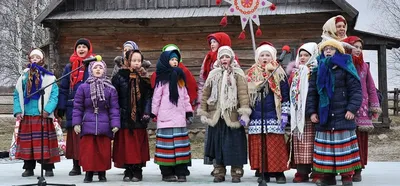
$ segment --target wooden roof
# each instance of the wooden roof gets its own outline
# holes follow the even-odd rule
[[[228,4],[224,2],[219,6],[215,4],[215,0],[53,0],[48,7],[40,14],[36,20],[37,24],[45,21],[58,20],[72,20],[95,19],[145,19],[174,18],[206,17],[221,16],[227,9]],[[343,12],[343,9],[352,19],[359,13],[344,0],[269,0],[277,6],[275,12],[268,9],[263,10],[262,15],[275,15],[298,14],[310,13],[331,12]]]

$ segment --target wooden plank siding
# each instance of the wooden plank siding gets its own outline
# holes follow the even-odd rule
[[[221,31],[225,32],[231,36],[233,48],[244,68],[250,67],[254,62],[254,56],[251,43],[250,35],[247,30],[245,40],[238,40],[237,38],[241,30],[239,17],[230,17],[228,26],[223,28],[218,25],[221,17],[214,17],[212,18],[158,19],[147,20],[147,26],[143,26],[140,20],[111,20],[69,21],[61,21],[59,25],[58,49],[60,60],[58,66],[62,68],[68,61],[69,57],[74,49],[74,45],[76,40],[82,37],[90,39],[93,45],[94,53],[102,56],[110,68],[114,65],[113,61],[114,57],[121,54],[123,43],[128,40],[133,40],[138,44],[146,59],[151,61],[154,68],[162,48],[165,44],[174,43],[180,47],[184,64],[187,65],[194,75],[198,76],[201,64],[209,48],[206,38],[210,33]],[[311,41],[320,42],[321,28],[325,21],[331,17],[333,13],[322,13],[318,14],[310,14],[279,16],[261,16],[263,36],[256,38],[257,44],[263,41],[271,41],[279,51],[283,45],[287,44],[296,49],[300,44]]]

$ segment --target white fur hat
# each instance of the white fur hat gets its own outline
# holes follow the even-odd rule
[[[29,57],[30,57],[34,55],[38,55],[42,60],[44,56],[44,55],[42,51],[39,49],[34,49],[30,52]]]
[[[257,64],[258,60],[258,59],[261,53],[266,51],[270,53],[273,59],[273,61],[276,61],[277,57],[277,51],[273,46],[267,45],[263,45],[259,46],[256,50],[255,55],[255,61]]]

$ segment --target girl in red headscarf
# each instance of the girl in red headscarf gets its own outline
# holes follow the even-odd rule
[[[362,179],[361,174],[361,170],[364,169],[367,164],[368,150],[368,133],[373,130],[374,127],[372,123],[372,119],[378,119],[381,110],[378,97],[376,92],[376,88],[367,63],[364,62],[363,57],[362,51],[363,47],[363,41],[358,37],[354,36],[350,36],[343,40],[343,41],[348,43],[354,47],[353,49],[346,49],[346,53],[351,54],[352,56],[353,62],[357,70],[357,72],[360,78],[362,91],[362,97],[363,97],[361,106],[357,112],[355,119],[357,126],[357,131],[356,129],[357,136],[360,152],[361,163],[362,169],[356,169],[353,178],[353,182],[360,182]]]
[[[79,86],[87,80],[89,76],[86,66],[83,67],[73,72],[69,75],[61,80],[58,99],[57,113],[58,117],[62,117],[66,115],[67,140],[66,147],[66,152],[65,157],[68,159],[73,159],[73,167],[69,174],[70,176],[81,175],[81,169],[79,163],[79,135],[74,132],[72,125],[72,113],[73,107],[74,97]],[[92,52],[93,48],[90,41],[88,39],[82,38],[77,40],[74,47],[74,52],[71,56],[69,60],[70,62],[66,65],[64,69],[63,76],[78,68],[83,65],[83,60],[90,57],[95,56]]]

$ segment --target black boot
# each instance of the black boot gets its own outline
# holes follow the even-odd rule
[[[266,183],[270,182],[270,174],[267,172],[265,172],[264,175],[265,182],[268,182]],[[260,173],[260,177],[258,177],[257,182],[260,183],[262,182],[262,175],[261,174],[263,173]]]
[[[26,170],[22,173],[22,177],[27,177],[34,176],[34,174],[33,169],[24,169]]]
[[[134,165],[132,171],[133,171],[133,175],[132,180],[134,182],[142,181],[143,177],[142,173],[142,169],[141,165]]]
[[[276,183],[279,184],[285,184],[286,182],[286,178],[283,172],[278,172],[280,173],[276,173]]]
[[[104,171],[100,171],[102,172],[98,172],[98,176],[99,182],[107,182],[106,176],[106,172]]]
[[[45,170],[45,177],[54,177],[54,174],[52,169],[49,169]]]
[[[79,164],[79,160],[73,160],[73,167],[71,171],[69,172],[69,176],[72,176],[81,175],[81,169]]]
[[[85,175],[84,182],[85,183],[89,183],[93,181],[93,172],[91,171],[87,171]]]
[[[124,182],[128,182],[132,180],[133,176],[133,174],[132,167],[127,167],[124,172],[123,182],[124,180]]]

